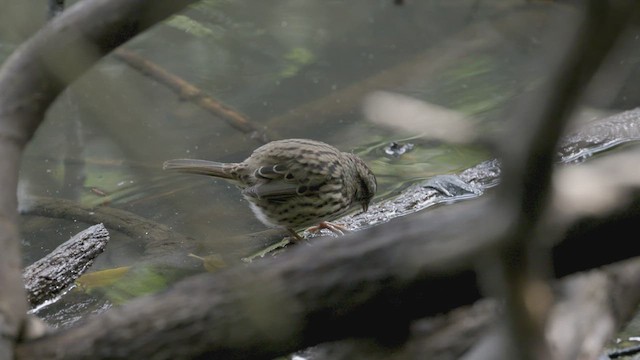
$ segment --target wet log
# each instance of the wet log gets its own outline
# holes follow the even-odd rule
[[[98,255],[103,252],[109,240],[109,233],[103,224],[97,224],[86,229],[75,235],[59,246],[46,256],[25,268],[23,275],[29,303],[34,307],[53,298],[69,286],[91,266]]]

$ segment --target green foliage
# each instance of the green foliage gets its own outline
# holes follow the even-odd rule
[[[193,8],[204,12],[213,10],[217,9],[220,5],[232,3],[234,1],[232,0],[201,0],[192,6]]]
[[[288,78],[297,75],[300,70],[306,66],[312,63],[316,60],[314,54],[306,48],[297,47],[290,50],[284,57],[286,64],[285,68],[280,72],[280,76],[284,78]]]
[[[172,27],[198,37],[216,36],[216,32],[210,28],[203,24],[191,18],[184,15],[175,15],[168,20],[165,24]]]

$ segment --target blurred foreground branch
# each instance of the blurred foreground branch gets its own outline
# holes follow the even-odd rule
[[[569,276],[553,284],[553,291],[557,301],[551,308],[544,335],[550,345],[551,358],[559,360],[592,359],[602,358],[603,347],[612,345],[611,339],[619,328],[623,326],[634,310],[639,297],[637,284],[640,279],[640,259],[637,258],[602,269]],[[365,358],[371,360],[398,360],[431,358],[441,360],[476,359],[511,360],[505,353],[504,349],[509,340],[504,327],[499,320],[503,314],[496,300],[486,299],[443,315],[418,320],[412,323],[408,340],[399,347],[385,347],[368,340],[347,340],[315,346],[310,355],[319,360],[345,360],[357,358]]]
[[[544,328],[550,307],[553,303],[553,295],[547,283],[549,271],[549,243],[554,243],[554,233],[542,221],[549,209],[556,152],[560,138],[565,130],[565,126],[591,79],[598,69],[634,14],[638,14],[638,2],[624,2],[591,0],[584,2],[582,12],[570,17],[558,17],[554,26],[564,37],[557,38],[557,33],[546,35],[554,37],[554,41],[548,41],[549,51],[543,65],[548,69],[549,79],[541,86],[523,96],[515,104],[508,123],[507,135],[498,142],[503,169],[503,179],[497,191],[500,219],[505,222],[504,242],[494,255],[496,265],[488,265],[479,271],[484,287],[503,298],[510,340],[506,345],[507,357],[524,360],[545,359],[550,357],[550,349],[544,335]],[[546,242],[536,241],[536,237],[544,237]]]

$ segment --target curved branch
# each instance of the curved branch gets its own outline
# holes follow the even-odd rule
[[[190,253],[196,250],[196,244],[195,240],[180,234],[163,225],[127,211],[103,206],[94,208],[85,206],[66,199],[41,197],[30,197],[21,203],[21,214],[73,220],[88,223],[103,222],[107,228],[123,233],[134,239],[138,239],[143,242],[145,249],[142,261],[162,258],[168,261],[176,256],[176,252]],[[185,266],[184,258],[174,264],[174,265]]]
[[[104,55],[154,24],[190,4],[193,0],[95,0],[80,2],[48,24],[39,32],[14,52],[5,62],[0,70],[0,147],[0,190],[0,249],[0,289],[0,356],[11,356],[10,345],[6,339],[14,339],[18,336],[27,306],[22,279],[21,258],[16,226],[17,188],[18,168],[23,147],[32,136],[41,122],[48,107],[68,84],[77,78]]]

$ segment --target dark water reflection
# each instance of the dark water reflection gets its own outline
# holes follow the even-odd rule
[[[454,145],[419,137],[420,132],[408,133],[375,126],[363,116],[361,105],[365,94],[379,90],[394,91],[473,116],[480,136],[500,127],[499,115],[506,101],[526,85],[521,82],[541,70],[529,66],[541,40],[533,35],[550,19],[543,7],[521,7],[522,1],[407,1],[405,6],[395,6],[393,1],[268,1],[206,1],[135,39],[126,48],[154,62],[196,86],[246,116],[273,139],[303,137],[326,141],[345,151],[356,151],[369,163],[378,177],[381,199],[415,181],[461,170],[490,157],[488,150],[478,146]],[[202,248],[224,255],[234,251],[233,236],[264,230],[233,185],[193,175],[164,174],[160,166],[165,159],[187,157],[226,161],[242,161],[260,143],[115,58],[108,57],[77,82],[55,104],[28,149],[21,172],[20,197],[43,196],[71,199],[86,206],[106,206],[127,210],[194,239]],[[88,225],[69,219],[45,219],[24,215],[23,224],[26,263],[30,263]],[[145,245],[110,228],[112,239],[105,254],[95,262],[94,271],[129,266],[145,267],[140,257],[145,251]],[[400,157],[387,156],[383,149],[391,141],[412,142],[414,149]],[[507,14],[523,21],[495,24]],[[176,248],[175,257],[186,257],[186,252]]]

